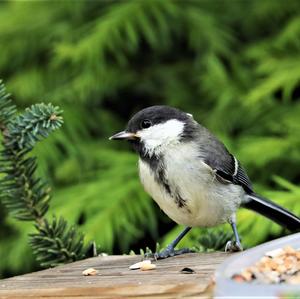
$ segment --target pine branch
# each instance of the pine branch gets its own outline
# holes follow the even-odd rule
[[[16,108],[15,105],[12,104],[12,102],[9,97],[9,94],[6,93],[6,89],[1,79],[0,82],[0,128],[3,132],[5,125],[6,127],[9,123],[12,117],[16,112]]]
[[[46,219],[41,226],[36,223],[36,227],[39,233],[30,234],[30,243],[37,258],[37,259],[43,267],[55,266],[61,264],[71,262],[85,257],[84,248],[83,235],[77,233],[74,227],[68,228],[67,222],[62,218],[58,220],[54,217],[50,224]]]
[[[212,230],[208,229],[206,233],[201,235],[198,240],[196,247],[196,250],[200,252],[213,251],[219,251],[217,250],[223,251],[225,247],[227,242],[233,238],[233,236],[231,232],[224,231],[219,229],[215,230]]]
[[[38,104],[26,109],[25,113],[13,118],[11,113],[7,120],[7,126],[2,124],[4,135],[3,144],[4,148],[1,153],[3,158],[1,171],[6,175],[0,182],[1,197],[4,204],[14,217],[20,220],[35,220],[39,221],[45,214],[49,208],[50,190],[42,180],[34,178],[34,173],[37,167],[36,158],[31,157],[27,159],[26,155],[33,147],[35,143],[43,137],[47,137],[51,132],[61,126],[62,122],[61,112],[58,107],[55,107],[50,104]],[[4,103],[9,103],[8,97],[4,95],[2,99]],[[13,111],[7,104],[8,111]],[[2,116],[7,117],[4,111]]]
[[[55,107],[51,104],[46,105],[44,104],[35,104],[25,110],[25,112],[14,119],[14,120],[8,127],[11,136],[10,136],[13,142],[17,142],[19,149],[28,148],[32,148],[35,144],[38,141],[42,138],[46,138],[53,131],[57,129],[62,125],[63,121],[61,115],[62,111],[57,107]]]
[[[30,243],[37,258],[42,266],[54,266],[63,263],[74,261],[82,258],[86,256],[89,249],[85,250],[83,246],[83,235],[77,233],[74,227],[68,227],[67,223],[62,217],[57,221],[55,216],[51,223],[44,217],[49,208],[50,196],[50,189],[44,181],[40,178],[36,178],[35,173],[37,166],[36,157],[28,157],[29,152],[32,150],[37,141],[47,137],[51,132],[61,127],[63,121],[61,115],[61,110],[51,104],[37,104],[26,109],[24,113],[16,116],[16,107],[12,104],[8,94],[7,95],[4,86],[0,81],[0,128],[3,136],[0,166],[0,172],[5,175],[0,181],[0,198],[11,215],[18,220],[33,221],[38,232],[30,235]],[[95,255],[95,250],[93,246],[93,252]]]

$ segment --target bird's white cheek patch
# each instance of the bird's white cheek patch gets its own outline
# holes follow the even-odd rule
[[[154,125],[149,128],[138,131],[137,133],[140,137],[142,142],[144,142],[147,151],[151,155],[157,151],[162,149],[162,147],[179,142],[180,136],[183,132],[184,128],[184,123],[178,120],[173,119],[161,124]]]

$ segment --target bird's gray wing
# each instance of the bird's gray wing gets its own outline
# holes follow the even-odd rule
[[[208,133],[206,137],[206,143],[202,143],[201,150],[204,154],[203,156],[204,162],[212,168],[216,172],[217,178],[220,178],[220,181],[227,182],[242,186],[246,193],[253,193],[252,183],[251,182],[245,171],[242,167],[239,161],[231,154],[229,152],[223,144],[219,141],[211,134]]]
[[[230,182],[234,184],[241,185],[247,193],[252,193],[253,191],[252,185],[250,180],[245,171],[242,167],[239,162],[233,155],[229,154],[229,159],[225,162],[227,163],[219,163],[219,161],[215,159],[211,160],[205,160],[205,164],[206,163],[216,171],[216,175],[223,180]]]

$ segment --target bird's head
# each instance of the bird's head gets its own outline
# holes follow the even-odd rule
[[[197,123],[193,119],[192,115],[171,107],[165,106],[153,106],[144,109],[135,114],[130,120],[125,130],[110,137],[110,140],[129,140],[137,152],[143,156],[150,156],[162,154],[168,147],[179,143],[186,140],[191,139]]]

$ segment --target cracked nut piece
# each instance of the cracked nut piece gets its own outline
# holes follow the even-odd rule
[[[143,265],[146,265],[151,264],[151,260],[143,260],[143,261],[136,263],[130,266],[129,269],[132,270],[140,269]]]
[[[92,276],[97,275],[98,271],[96,269],[92,268],[89,268],[85,270],[81,273],[85,276]]]
[[[143,271],[146,271],[155,269],[157,267],[155,266],[157,265],[153,264],[149,263],[151,264],[147,263],[145,264],[144,264],[139,268]]]

